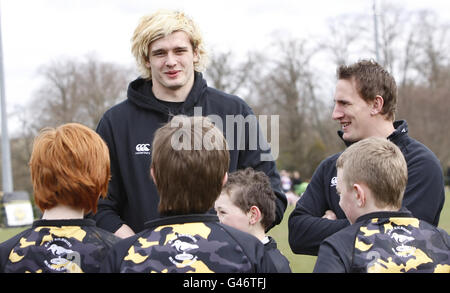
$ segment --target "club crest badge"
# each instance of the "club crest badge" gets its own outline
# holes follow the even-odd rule
[[[174,249],[176,253],[174,256],[170,256],[169,259],[171,262],[179,267],[185,267],[190,265],[197,261],[197,257],[194,252],[200,247],[196,244],[198,239],[190,235],[186,234],[178,234],[177,232],[177,237],[167,243]]]
[[[45,246],[47,253],[47,259],[43,262],[48,268],[54,271],[65,272],[63,271],[72,272],[81,272],[80,263],[81,258],[79,252],[75,251],[71,249],[72,245],[67,239],[63,238],[56,238],[46,243]]]

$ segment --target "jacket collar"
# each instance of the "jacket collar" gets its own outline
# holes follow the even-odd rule
[[[402,139],[407,136],[408,130],[408,126],[406,120],[398,120],[393,123],[395,129],[393,133],[388,136],[387,139],[395,143],[396,145]],[[350,142],[343,139],[343,131],[339,130],[337,132],[338,135],[345,144],[348,147],[354,143],[355,142]]]
[[[409,210],[404,207],[403,207],[398,211],[383,211],[370,213],[363,215],[358,218],[357,218],[356,222],[361,222],[369,219],[378,218],[383,218],[402,217],[413,217],[413,216]]]
[[[153,220],[149,221],[145,223],[145,229],[154,228],[161,226],[179,224],[193,223],[198,222],[219,222],[217,215],[209,214],[188,214],[186,215],[182,215],[163,217]]]
[[[263,243],[266,248],[277,249],[277,244],[274,238],[270,236],[266,236],[267,238],[267,242],[265,243]]]
[[[85,218],[83,219],[62,219],[52,220],[42,219],[34,221],[32,226],[34,227],[49,226],[95,226],[96,224],[94,220]]]

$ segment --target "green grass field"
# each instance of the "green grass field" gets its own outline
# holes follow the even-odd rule
[[[268,234],[276,239],[279,250],[289,259],[293,273],[311,273],[315,264],[316,256],[298,255],[292,253],[288,243],[288,228],[287,226],[288,218],[294,207],[292,206],[288,206],[281,224],[273,228]],[[447,188],[445,204],[441,213],[440,222],[439,226],[445,230],[450,234],[450,192]],[[15,235],[27,227],[23,227],[21,228],[8,228],[0,229],[0,243]]]

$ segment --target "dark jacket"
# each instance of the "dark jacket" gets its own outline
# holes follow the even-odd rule
[[[293,253],[317,255],[320,243],[329,236],[349,225],[345,215],[339,205],[339,196],[336,191],[336,180],[337,176],[336,161],[341,153],[337,153],[322,161],[316,170],[304,194],[298,201],[294,210],[289,217],[289,243]],[[405,157],[408,169],[408,181],[404,196],[402,205],[412,212],[414,216],[436,226],[438,225],[440,213],[444,204],[445,194],[442,170],[438,160],[432,151],[422,144],[408,136],[408,130],[406,121],[398,121],[394,123],[395,131],[387,138],[399,147]],[[338,220],[330,220],[321,218],[327,210],[333,210]]]
[[[160,217],[157,211],[159,199],[154,183],[150,178],[151,146],[155,131],[170,120],[175,115],[181,114],[191,116],[195,114],[204,116],[213,115],[212,119],[221,119],[223,123],[222,127],[228,142],[234,141],[234,145],[230,145],[230,163],[229,172],[250,167],[263,172],[268,175],[273,189],[277,197],[276,206],[276,219],[274,224],[280,223],[287,204],[286,198],[280,187],[280,179],[274,161],[261,161],[261,154],[270,153],[270,149],[264,152],[260,149],[266,149],[267,143],[263,138],[257,145],[257,149],[253,150],[249,147],[249,126],[247,125],[245,133],[236,133],[239,131],[227,131],[227,117],[254,115],[251,109],[240,97],[229,95],[209,87],[200,73],[196,73],[193,87],[186,100],[176,109],[171,109],[165,104],[158,101],[151,91],[151,81],[137,79],[130,84],[128,90],[128,99],[108,110],[101,119],[96,130],[106,142],[110,150],[111,164],[111,179],[107,198],[99,200],[98,211],[95,217],[98,226],[112,232],[116,231],[122,224],[126,223],[136,232],[142,231],[144,222]],[[245,135],[246,147],[236,147],[237,141]]]
[[[149,273],[153,272],[164,273],[204,273],[208,272],[225,273],[271,273],[277,271],[270,259],[266,256],[264,247],[260,240],[249,234],[219,223],[216,215],[206,214],[194,214],[166,217],[147,222],[143,231],[116,244],[109,254],[102,267],[101,272],[126,273]]]
[[[275,266],[278,273],[290,273],[292,272],[290,266],[290,264],[287,258],[278,250],[277,245],[277,244],[274,238],[270,236],[267,236],[269,241],[268,242],[264,244],[264,246],[266,253],[270,258]]]
[[[100,266],[113,244],[117,243],[120,239],[109,232],[95,226],[95,222],[90,219],[74,219],[70,220],[39,220],[34,222],[32,227],[20,233],[8,240],[0,244],[0,273],[19,273],[34,272],[53,273],[75,272],[95,273],[99,272]]]
[[[443,230],[413,217],[410,212],[405,209],[397,212],[377,212],[364,215],[358,218],[354,224],[345,228],[325,239],[320,248],[313,273],[364,273],[369,272],[373,273],[390,272],[420,272],[424,273],[443,272],[450,273],[450,236]]]

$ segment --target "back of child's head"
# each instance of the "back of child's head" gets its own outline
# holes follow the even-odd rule
[[[87,213],[91,211],[95,213],[97,209],[97,202],[100,196],[106,196],[110,174],[110,160],[108,147],[99,135],[88,127],[75,123],[70,123],[54,128],[44,128],[35,139],[29,164],[33,186],[35,202],[42,211],[61,205],[82,209]]]
[[[225,192],[230,197],[234,204],[240,208],[246,214],[252,206],[258,207],[262,215],[261,223],[264,229],[270,227],[275,219],[275,211],[276,207],[275,203],[276,197],[271,187],[270,181],[268,177],[264,172],[256,171],[251,168],[247,168],[243,170],[239,170],[229,174],[228,180],[224,186],[222,192]]]
[[[371,137],[353,144],[344,151],[338,159],[335,167],[343,169],[344,177],[342,181],[349,189],[355,183],[365,183],[371,191],[375,199],[376,206],[380,208],[387,206],[392,206],[400,209],[408,178],[406,161],[400,149],[393,143],[384,138]]]
[[[171,121],[155,132],[152,148],[152,161],[151,166],[156,186],[160,197],[159,212],[163,215],[177,215],[199,213],[203,213],[212,208],[215,201],[220,194],[223,185],[223,181],[229,167],[229,153],[223,133],[206,117],[197,117],[175,116]]]

